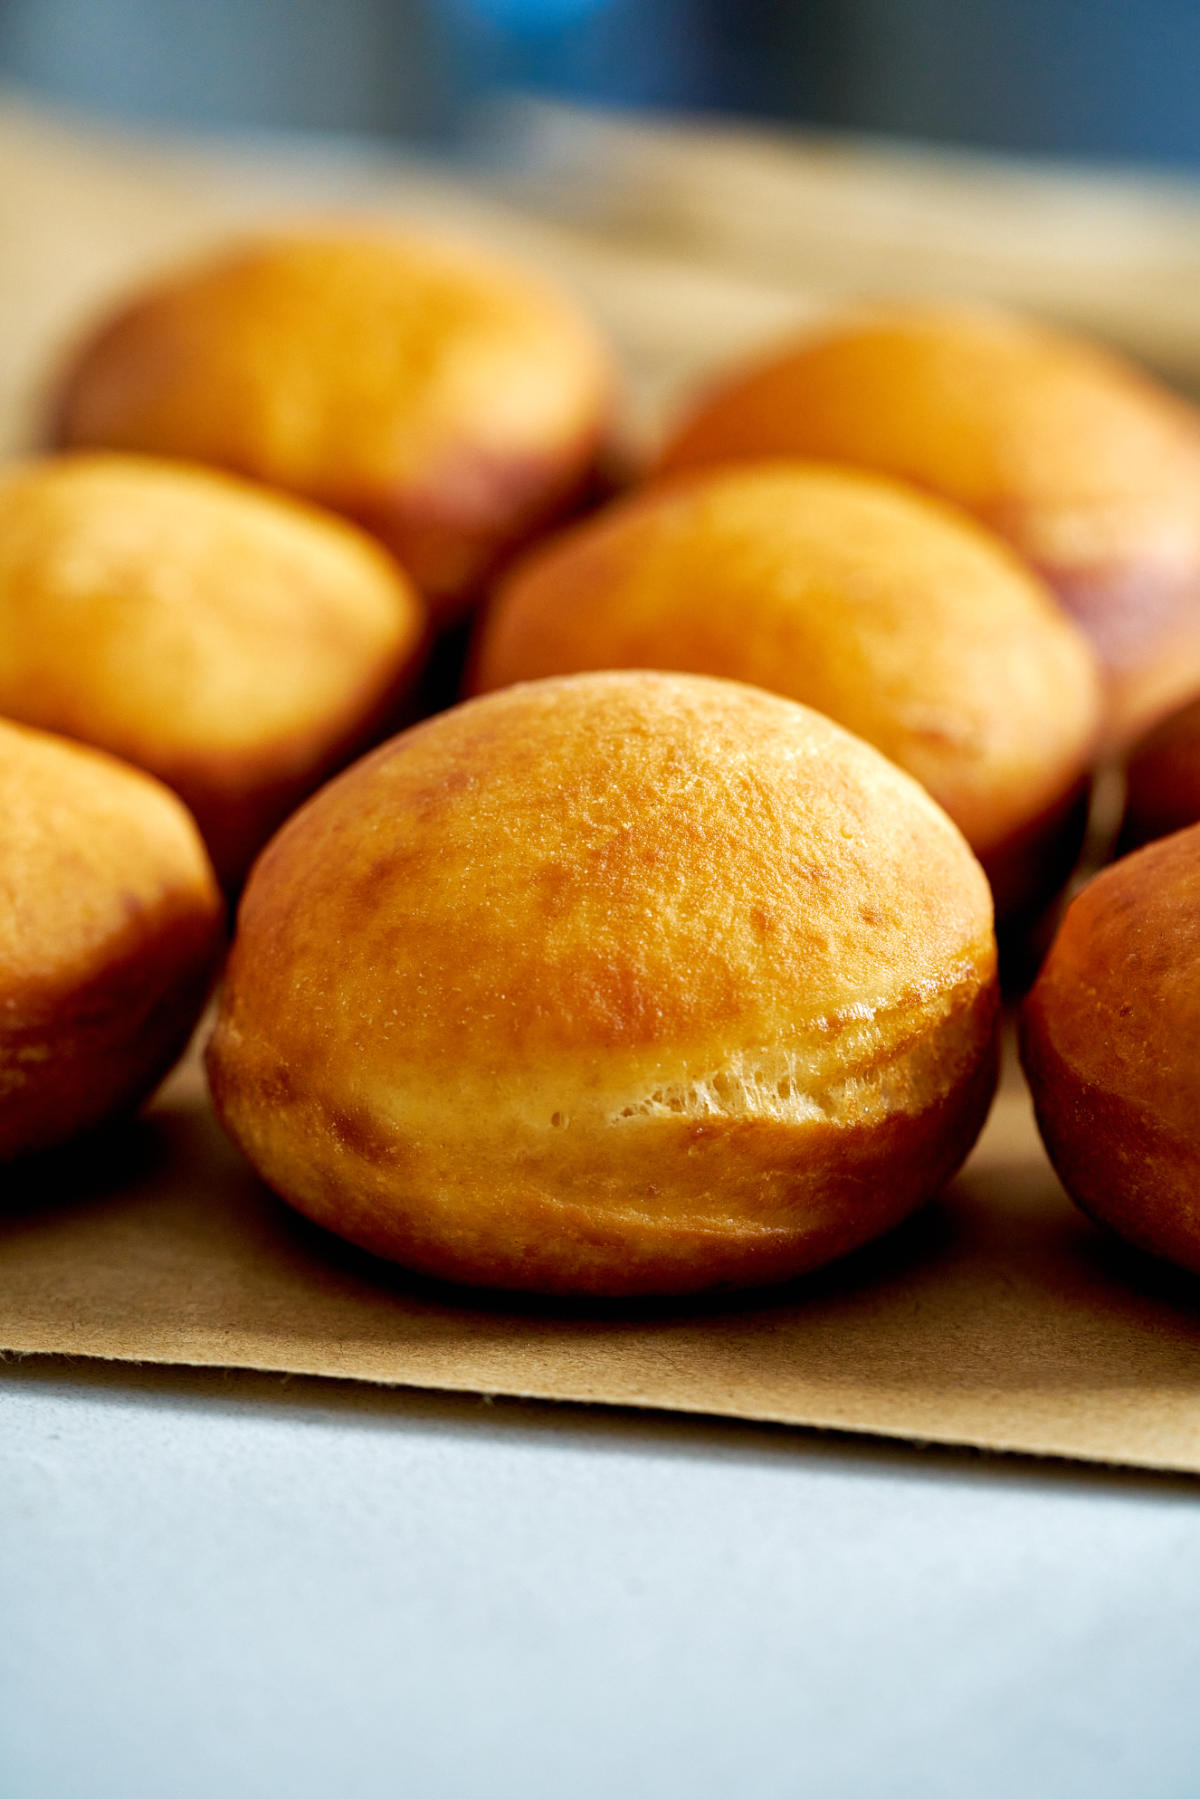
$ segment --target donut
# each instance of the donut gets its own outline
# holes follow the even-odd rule
[[[1200,826],[1192,826],[1123,858],[1096,876],[1070,906],[1022,1014],[1022,1055],[1043,1140],[1065,1188],[1085,1211],[1143,1249],[1200,1273],[1200,846]]]
[[[967,1153],[987,1110],[995,1081],[996,957],[988,883],[959,832],[917,784],[859,740],[806,707],[740,684],[687,675],[623,671],[532,682],[473,700],[390,740],[322,790],[289,821],[257,862],[244,895],[207,1064],[217,1113],[266,1183],[316,1223],[422,1274],[491,1287],[586,1295],[678,1293],[786,1279],[850,1250],[897,1222],[947,1181]]]
[[[773,455],[809,456],[870,468],[911,482],[960,506],[1009,542],[1041,574],[1092,640],[1106,675],[1106,723],[1111,742],[1122,747],[1200,688],[1200,422],[1194,410],[1114,354],[1045,327],[991,310],[917,306],[831,322],[726,380],[677,427],[660,456],[661,471]]]
[[[460,614],[495,561],[573,500],[588,480],[609,427],[614,382],[608,354],[588,322],[564,299],[499,260],[437,240],[366,226],[299,230],[230,247],[133,295],[101,322],[73,356],[57,391],[52,429],[60,446],[117,448],[214,464],[343,513],[383,539],[423,590],[441,624]]]
[[[400,569],[372,540],[342,521],[215,471],[108,452],[36,459],[0,470],[0,715],[95,745],[151,772],[178,792],[196,816],[223,881],[235,886],[256,850],[300,799],[381,731],[416,670],[426,631],[422,604]]]
[[[184,806],[161,784],[101,753],[0,720],[0,1158],[6,1161],[60,1144],[141,1103],[177,1059],[199,1015],[222,943],[223,902],[198,833]]]
[[[1200,700],[1190,702],[1154,727],[1133,747],[1127,765],[1127,792],[1121,839],[1124,848],[1134,848],[1200,821]]]
[[[766,687],[817,709],[870,742],[924,785],[957,823],[989,874],[1002,919],[1031,906],[1063,879],[1075,847],[1063,827],[1079,806],[1101,721],[1099,680],[1091,648],[1036,577],[1004,546],[964,515],[889,480],[855,471],[779,459],[696,472],[633,494],[534,551],[502,583],[477,635],[471,684],[482,692],[525,679],[603,668],[648,667],[708,673]]]

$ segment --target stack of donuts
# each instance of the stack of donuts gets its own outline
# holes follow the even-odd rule
[[[621,385],[609,349],[567,298],[476,250],[379,226],[323,226],[228,247],[127,297],[80,338],[59,374],[43,452],[0,473],[0,1157],[23,1160],[134,1111],[180,1055],[214,986],[220,996],[206,1061],[217,1115],[266,1183],[319,1224],[427,1276],[561,1294],[666,1294],[785,1280],[866,1243],[939,1191],[972,1149],[996,1088],[1001,968],[1013,979],[1051,944],[1020,1015],[1023,1056],[1048,1153],[1077,1202],[1140,1246],[1200,1270],[1200,414],[1106,351],[992,310],[893,306],[827,319],[701,394],[622,492],[611,476]],[[1130,801],[1115,860],[1066,906],[1098,767],[1128,766]],[[429,667],[461,671],[455,702],[434,712]]]

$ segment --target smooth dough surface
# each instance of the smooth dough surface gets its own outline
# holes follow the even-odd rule
[[[957,503],[1007,540],[1043,575],[1092,640],[1106,673],[1108,729],[1123,744],[1200,687],[1200,423],[1194,410],[1117,356],[1044,326],[989,310],[914,306],[831,323],[719,385],[676,430],[662,456],[663,471],[767,455],[813,456],[889,473]]]
[[[1091,647],[1025,565],[966,516],[896,483],[858,472],[783,460],[695,472],[633,495],[532,552],[503,582],[478,634],[473,683],[482,692],[520,680],[590,669],[649,667],[713,674],[760,685],[812,706],[858,734],[922,782],[964,832],[991,877],[1001,914],[1045,891],[1061,818],[1085,779],[1101,722],[1099,680]]]
[[[178,800],[157,782],[92,750],[0,721],[0,1159],[65,1141],[142,1100],[175,1061],[199,1015],[220,947],[224,905],[192,819]]]
[[[1200,699],[1189,703],[1165,719],[1134,746],[1127,765],[1126,807],[1122,830],[1122,843],[1132,848],[1200,822]]]
[[[427,595],[441,620],[460,611],[495,560],[571,500],[586,479],[609,426],[614,380],[609,355],[588,322],[562,297],[502,262],[452,244],[385,230],[321,227],[235,246],[130,298],[85,342],[62,381],[56,430],[67,446],[108,446],[216,464],[346,514],[383,538]]]
[[[0,469],[0,714],[98,746],[151,772],[180,792],[197,818],[223,878],[236,880],[272,829],[321,778],[369,740],[411,678],[424,638],[424,611],[408,579],[374,542],[344,522],[214,471],[132,456],[99,453],[51,457]]]
[[[1072,903],[1023,1013],[1022,1052],[1043,1137],[1063,1184],[1083,1208],[1144,1248],[1200,1273],[1200,828],[1191,827],[1124,858],[1099,874]]]
[[[591,675],[527,684],[468,703],[393,740],[330,785],[293,818],[261,858],[245,894],[208,1065],[219,1113],[265,1179],[316,1221],[424,1272],[485,1284],[567,1292],[665,1292],[783,1278],[843,1252],[895,1222],[951,1175],[980,1127],[994,1082],[995,947],[987,882],[956,829],[917,785],[856,739],[802,706],[735,683],[645,673]]]

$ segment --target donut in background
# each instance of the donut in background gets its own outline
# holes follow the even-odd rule
[[[609,356],[588,320],[556,292],[482,252],[385,228],[330,226],[268,237],[227,249],[133,294],[99,325],[75,355],[60,385],[54,434],[65,447],[107,447],[211,463],[344,514],[383,539],[422,589],[440,625],[463,613],[495,562],[570,504],[588,481],[609,430],[615,380]]]
[[[680,423],[661,453],[660,472],[770,455],[808,456],[860,466],[898,477],[954,502],[1006,540],[1043,576],[1093,642],[1106,676],[1106,721],[1109,740],[1123,746],[1200,688],[1200,420],[1191,408],[1116,355],[1039,324],[983,309],[913,306],[829,323],[725,380]]]
[[[1200,821],[1200,700],[1192,702],[1162,721],[1133,747],[1126,767],[1127,785],[1125,813],[1121,833],[1121,846],[1131,849]]]
[[[0,472],[0,714],[98,746],[153,773],[177,791],[195,814],[223,881],[236,885],[258,848],[300,799],[379,732],[414,676],[426,638],[423,607],[402,571],[372,540],[339,519],[211,470],[114,454],[80,454],[11,465]]]
[[[782,459],[699,471],[636,492],[533,551],[509,573],[483,617],[474,649],[472,685],[483,692],[526,679],[592,669],[646,667],[703,673],[750,682],[810,705],[870,742],[924,785],[957,823],[989,874],[1001,919],[1033,908],[1061,886],[1078,846],[1077,820],[1100,725],[1100,684],[1090,645],[1028,568],[966,516],[891,481],[854,471]]]
[[[1067,1190],[1084,1210],[1142,1248],[1200,1273],[1200,856],[1200,827],[1192,827],[1128,856],[1097,875],[1072,903],[1024,1009],[1021,1034],[1022,1054],[1045,1146]]]
[[[223,902],[197,831],[184,806],[158,782],[86,747],[0,721],[0,1160],[63,1143],[147,1098],[181,1052],[202,1008],[222,944]]]

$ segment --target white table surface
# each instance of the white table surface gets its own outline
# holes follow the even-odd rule
[[[114,1799],[611,1798],[1014,1799],[1195,1799],[1200,1792],[1200,1483],[683,1419],[376,1390],[309,1380],[116,1368],[33,1359],[0,1367],[0,1793],[4,1799]]]

